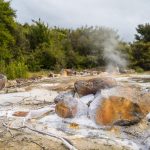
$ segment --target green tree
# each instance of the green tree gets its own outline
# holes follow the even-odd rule
[[[50,31],[48,25],[45,25],[44,22],[43,22],[39,19],[38,21],[34,21],[33,19],[33,22],[34,24],[30,26],[30,29],[28,37],[30,42],[30,47],[32,50],[36,49],[36,46],[37,48],[40,44],[45,43],[49,43],[50,41]]]
[[[14,44],[15,40],[13,36],[13,34],[15,27],[14,16],[15,18],[15,13],[12,8],[11,10],[10,3],[11,2],[5,2],[4,0],[0,0],[0,61],[3,61],[5,63],[9,63],[9,59],[12,57],[11,53],[11,49]]]
[[[134,68],[139,67],[143,68],[145,70],[150,70],[150,42],[145,42],[147,43],[143,42],[136,42],[131,45],[132,50],[132,54],[133,60],[132,58],[133,64],[133,66]]]
[[[140,67],[145,70],[150,70],[150,24],[148,23],[144,24],[137,25],[139,26],[136,28],[137,34],[135,34],[135,38],[136,42],[135,40],[131,45],[132,55],[131,53],[132,57],[132,63],[134,68],[138,68]]]
[[[136,28],[137,34],[135,34],[135,38],[137,41],[150,42],[150,24],[148,23],[144,24],[137,25],[139,26]]]

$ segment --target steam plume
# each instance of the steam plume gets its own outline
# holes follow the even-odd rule
[[[118,48],[118,46],[119,42],[117,36],[116,38],[116,33],[112,31],[113,32],[109,32],[109,35],[105,40],[103,44],[104,49],[103,52],[103,56],[105,60],[106,64],[106,71],[109,72],[115,71],[119,72],[119,68],[126,68],[127,64],[127,62],[125,54],[121,53],[121,52]]]

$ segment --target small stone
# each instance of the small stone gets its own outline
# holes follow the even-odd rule
[[[20,117],[26,117],[27,116],[29,112],[21,111],[16,111],[18,112],[14,112],[13,115],[13,116]]]
[[[1,74],[0,75],[0,90],[2,90],[5,86],[7,80],[6,76],[5,76]]]
[[[150,122],[150,111],[146,116],[147,121]]]

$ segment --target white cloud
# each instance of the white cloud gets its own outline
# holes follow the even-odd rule
[[[133,40],[135,31],[135,27],[140,24],[150,21],[150,10],[149,8],[150,4],[150,0],[12,0],[12,7],[17,11],[18,21],[22,22],[22,23],[26,22],[30,23],[32,19],[36,19],[40,18],[51,26],[58,26],[75,28],[84,25],[95,25],[111,27],[118,30],[119,35],[120,34],[121,38],[128,41]]]

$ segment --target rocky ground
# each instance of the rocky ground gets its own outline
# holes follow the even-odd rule
[[[61,77],[53,77],[30,80],[8,81],[6,88],[0,91],[1,92],[0,97],[0,149],[12,150],[31,149],[38,149],[61,150],[70,148],[71,149],[89,150],[94,149],[104,150],[115,149],[140,149],[146,150],[150,149],[150,124],[147,119],[146,116],[150,110],[150,101],[149,97],[150,91],[150,75],[112,75],[117,81],[119,85],[115,88],[110,90],[106,90],[102,91],[102,95],[108,95],[123,96],[139,104],[143,112],[144,116],[139,123],[129,126],[123,126],[107,125],[109,126],[98,125],[91,119],[85,116],[78,117],[72,118],[62,118],[58,116],[55,112],[55,106],[54,101],[55,97],[61,93],[66,92],[72,93],[74,87],[74,83],[79,80],[86,80],[103,76],[111,76],[105,73],[98,75],[75,76]],[[25,112],[20,116],[17,112]]]

